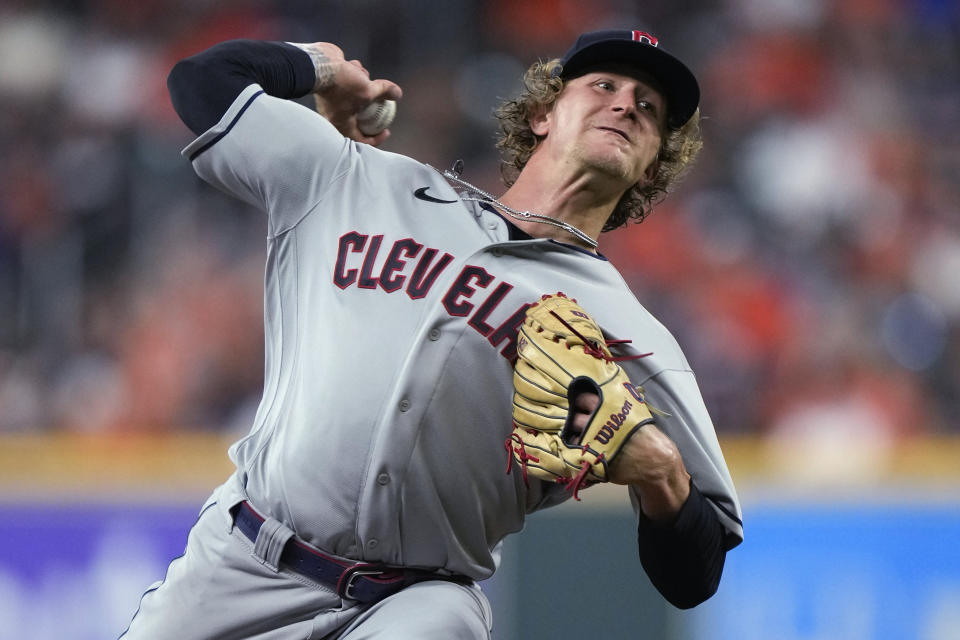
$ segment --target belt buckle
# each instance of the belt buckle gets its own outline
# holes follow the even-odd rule
[[[339,579],[337,586],[337,595],[343,598],[352,600],[356,600],[353,592],[356,579],[363,576],[381,576],[393,571],[380,565],[368,563],[358,563],[346,569]]]

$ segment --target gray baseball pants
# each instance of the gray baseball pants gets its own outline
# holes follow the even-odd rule
[[[127,630],[120,636],[124,640],[208,640],[259,639],[336,640],[397,639],[490,639],[493,619],[488,601],[479,587],[440,580],[417,583],[370,606],[341,599],[332,589],[280,566],[276,571],[254,553],[254,545],[233,524],[230,506],[217,501],[218,489],[204,507],[189,535],[185,554],[171,562],[164,580],[154,585],[143,595],[139,608]]]

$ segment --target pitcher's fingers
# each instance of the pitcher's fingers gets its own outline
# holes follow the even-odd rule
[[[584,392],[575,397],[573,403],[574,409],[579,412],[590,413],[596,410],[600,403],[600,399],[598,394],[588,392]]]
[[[371,92],[372,100],[384,99],[397,100],[402,99],[402,89],[395,83],[391,81],[383,79],[379,79],[371,81]]]
[[[385,129],[375,136],[363,136],[358,139],[359,142],[368,144],[376,147],[383,143],[390,135],[390,129]]]

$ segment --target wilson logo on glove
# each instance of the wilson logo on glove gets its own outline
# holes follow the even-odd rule
[[[621,412],[610,415],[610,419],[607,421],[596,435],[595,439],[603,444],[608,444],[610,439],[614,436],[616,432],[626,420],[633,406],[629,401],[625,401]]]

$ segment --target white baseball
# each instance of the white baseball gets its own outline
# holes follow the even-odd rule
[[[372,102],[363,109],[357,115],[357,126],[361,133],[368,136],[375,136],[391,125],[396,113],[396,102],[393,100],[385,99]]]

